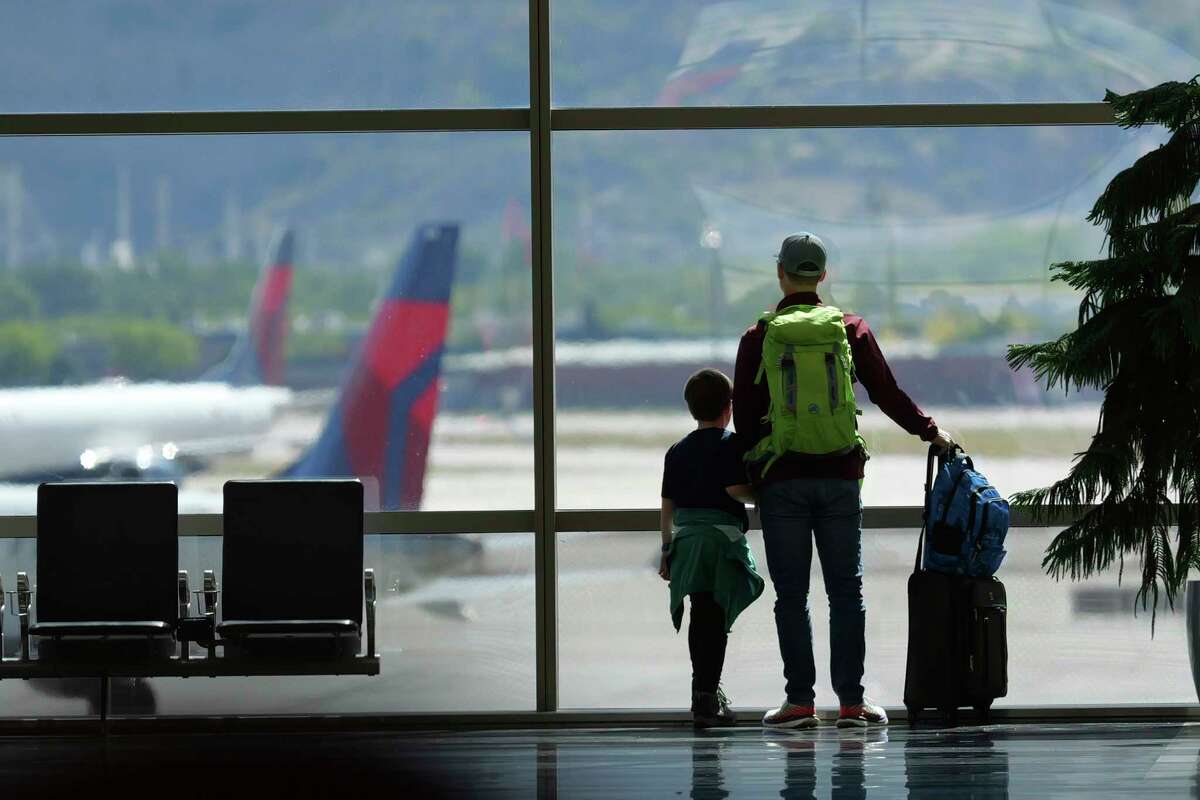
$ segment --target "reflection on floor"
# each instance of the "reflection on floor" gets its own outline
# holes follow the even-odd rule
[[[133,796],[204,795],[238,796],[253,789],[263,796],[310,797],[363,788],[405,798],[549,797],[834,798],[850,798],[1200,797],[1200,724],[999,725],[945,730],[896,726],[888,730],[841,731],[828,727],[812,732],[768,732],[752,727],[704,733],[681,727],[470,732],[135,735],[88,738],[11,737],[0,748],[0,785],[11,791],[37,787],[41,797],[103,784]]]

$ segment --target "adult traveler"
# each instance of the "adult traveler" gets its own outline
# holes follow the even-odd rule
[[[857,411],[853,385],[856,381],[878,407],[906,432],[944,448],[954,443],[949,433],[942,430],[899,387],[868,324],[862,318],[823,304],[816,290],[826,275],[826,248],[820,239],[809,232],[787,236],[776,257],[777,275],[783,300],[742,335],[736,362],[733,397],[734,428],[750,448],[745,459],[758,498],[768,570],[776,591],[775,618],[786,683],[786,701],[762,718],[766,727],[805,728],[820,724],[815,712],[815,670],[808,596],[812,549],[815,540],[830,606],[831,680],[840,705],[839,728],[887,724],[885,710],[864,697],[865,613],[862,591],[861,483],[868,455],[857,429]]]

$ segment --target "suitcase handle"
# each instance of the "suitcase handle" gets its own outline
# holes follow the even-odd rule
[[[939,471],[956,452],[961,453],[965,452],[957,443],[953,443],[949,448],[944,450],[932,444],[928,448],[925,482],[924,487],[923,521],[919,536],[914,564],[914,573],[921,571],[921,561],[924,538],[927,532],[929,517],[931,512],[930,501],[935,472],[935,460]]]

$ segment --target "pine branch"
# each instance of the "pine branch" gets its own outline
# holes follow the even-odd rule
[[[1119,242],[1112,242],[1113,255],[1117,256],[1135,254],[1154,254],[1170,247],[1169,241],[1181,226],[1200,224],[1200,204],[1194,204],[1167,217],[1129,229]]]
[[[1169,141],[1138,159],[1134,165],[1118,173],[1110,182],[1088,216],[1088,220],[1103,225],[1113,243],[1114,253],[1122,252],[1121,240],[1142,223],[1181,211],[1200,181],[1200,123],[1193,122],[1182,127],[1174,133]]]
[[[1105,101],[1111,104],[1118,124],[1127,128],[1133,128],[1148,124],[1161,124],[1172,130],[1200,116],[1200,74],[1187,82],[1170,81],[1149,89],[1120,96],[1112,91],[1106,91]]]
[[[1103,307],[1141,295],[1162,295],[1164,291],[1154,260],[1148,253],[1138,253],[1098,260],[1082,262],[1062,262],[1051,266],[1051,280],[1064,283],[1074,289],[1085,293],[1080,305],[1079,324],[1083,324]]]
[[[1061,384],[1066,390],[1085,388],[1105,388],[1114,380],[1123,363],[1143,358],[1148,315],[1156,306],[1166,302],[1166,298],[1151,298],[1134,296],[1097,308],[1091,316],[1081,320],[1077,329],[1051,342],[1009,345],[1006,357],[1011,369],[1030,367],[1038,381],[1053,389]]]
[[[1107,500],[1089,511],[1055,537],[1047,549],[1041,566],[1055,579],[1069,577],[1073,580],[1086,579],[1109,568],[1124,553],[1138,549],[1144,537],[1138,536],[1128,508],[1116,500]],[[1116,536],[1098,535],[1109,531],[1118,531]]]

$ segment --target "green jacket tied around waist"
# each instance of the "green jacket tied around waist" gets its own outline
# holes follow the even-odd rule
[[[764,580],[757,574],[755,561],[747,543],[739,519],[717,509],[685,508],[675,510],[673,518],[673,535],[668,552],[670,575],[670,609],[673,623],[677,632],[681,627],[684,599],[689,593],[712,592],[715,600],[725,611],[725,626],[727,633],[741,612],[756,600],[764,590]]]

